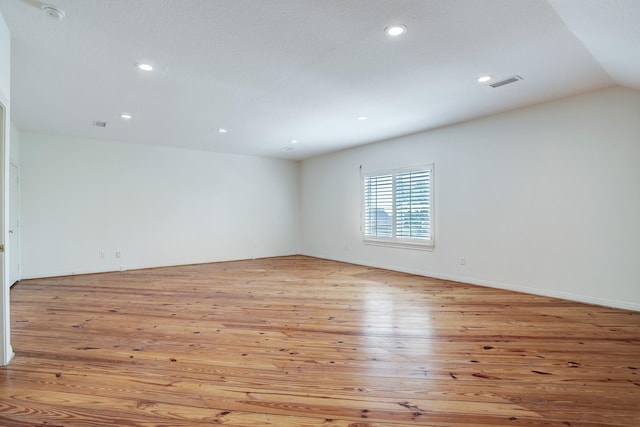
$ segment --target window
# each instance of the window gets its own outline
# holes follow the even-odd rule
[[[365,242],[398,246],[408,246],[428,249],[433,247],[433,164],[418,168],[402,169],[363,175],[364,210],[363,219],[363,233]]]

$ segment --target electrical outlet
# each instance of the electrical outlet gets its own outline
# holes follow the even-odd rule
[[[119,258],[117,259],[121,258],[121,253],[120,251],[116,251],[115,254],[115,258]]]
[[[460,257],[459,261],[459,265],[464,266],[466,263],[465,257]]]
[[[100,252],[100,256],[102,259],[106,258],[106,252],[105,250],[101,250]]]

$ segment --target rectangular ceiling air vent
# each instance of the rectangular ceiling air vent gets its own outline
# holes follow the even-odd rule
[[[522,77],[515,75],[514,76],[507,78],[507,79],[490,84],[491,87],[496,88],[509,84],[513,83],[517,81],[522,80]]]
[[[94,121],[93,124],[94,126],[99,127],[106,127],[107,123],[103,121]]]

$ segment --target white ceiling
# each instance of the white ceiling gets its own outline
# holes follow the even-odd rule
[[[0,9],[12,33],[12,121],[22,130],[149,144],[296,159],[421,131],[616,84],[640,89],[640,0],[135,0],[50,0],[67,14],[61,22],[45,16],[37,0],[0,0]],[[476,82],[476,77],[487,72],[499,79],[519,74],[524,80],[495,89]],[[392,39],[383,32],[385,26],[401,22],[409,29],[404,36]],[[157,68],[148,74],[134,67],[139,62],[149,62]],[[291,151],[283,151],[293,138],[299,141]],[[95,120],[108,122],[105,129],[92,126]],[[124,111],[134,116],[127,122],[119,117]],[[216,132],[221,126],[229,130],[225,135]],[[362,114],[370,118],[364,122],[355,119]]]

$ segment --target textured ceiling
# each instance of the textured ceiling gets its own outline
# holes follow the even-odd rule
[[[51,0],[51,4],[64,10],[67,16],[60,22],[45,16],[36,0],[0,0],[0,9],[12,33],[12,120],[22,130],[149,144],[296,159],[421,131],[615,84],[640,88],[640,0],[117,0]],[[519,74],[524,80],[496,89],[476,83],[476,77],[487,72],[499,79]],[[392,23],[405,24],[409,32],[393,40],[382,31]],[[157,68],[148,74],[134,67],[139,62],[149,62]],[[291,151],[283,151],[293,138],[299,141]],[[92,126],[94,120],[107,122],[105,129]],[[126,122],[119,116],[125,111],[134,117]],[[365,121],[356,120],[361,114],[370,117]],[[220,127],[228,129],[226,134],[217,133]]]

